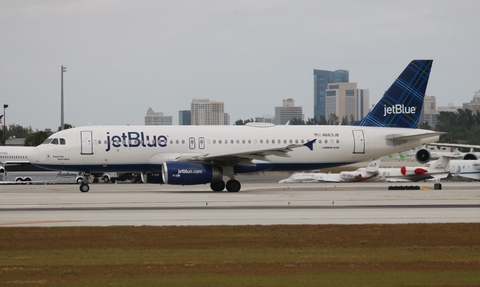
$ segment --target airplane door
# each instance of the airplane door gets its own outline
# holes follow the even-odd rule
[[[204,137],[199,137],[198,140],[199,149],[204,149],[205,147],[205,141]]]
[[[194,137],[190,137],[189,140],[189,148],[191,149],[195,149],[195,139]]]
[[[84,155],[92,155],[93,153],[93,146],[92,131],[81,131],[81,154]]]
[[[365,142],[363,130],[353,130],[354,146],[353,154],[360,153],[362,154],[365,153]]]

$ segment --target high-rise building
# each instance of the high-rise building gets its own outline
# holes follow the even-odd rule
[[[369,89],[357,89],[357,83],[336,83],[334,84],[329,84],[326,93],[326,119],[328,120],[331,114],[336,115],[341,122],[345,116],[348,123],[354,123],[351,121],[359,121],[368,113],[369,101]]]
[[[369,112],[369,90],[367,89],[358,89],[357,92],[357,116],[356,120],[358,121],[364,118]]]
[[[282,125],[286,124],[289,120],[294,119],[298,119],[303,120],[303,118],[302,107],[297,106],[297,108],[294,104],[294,100],[290,98],[288,99],[284,99],[283,102],[283,106],[279,107],[275,107],[275,124],[278,125]]]
[[[429,96],[425,95],[424,98],[424,102],[420,116],[419,121],[419,123],[423,123],[427,124],[432,127],[435,127],[437,123],[437,118],[439,114],[439,112],[436,107],[436,97],[434,96]]]
[[[313,69],[314,79],[314,117],[318,120],[320,120],[322,116],[326,118],[326,96],[325,92],[328,88],[328,84],[335,83],[349,82],[349,72],[346,70],[339,70],[333,71],[319,70]]]
[[[154,112],[154,111],[150,106],[147,111],[147,116],[145,116],[145,125],[172,125],[172,116],[166,116],[161,112]]]
[[[179,111],[179,125],[191,125],[191,111],[189,110],[183,110]]]
[[[211,101],[208,99],[193,99],[191,105],[191,125],[229,125],[230,120],[229,115],[224,112],[224,102]]]
[[[468,109],[470,110],[475,114],[478,112],[476,111],[480,111],[480,90],[476,92],[475,91],[473,99],[469,102],[471,103],[465,103],[463,104],[463,108],[464,110]]]

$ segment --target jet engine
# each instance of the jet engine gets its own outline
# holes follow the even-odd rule
[[[427,149],[420,149],[416,152],[415,157],[415,158],[419,163],[423,164],[429,162],[432,158],[432,157],[430,153]],[[468,153],[464,154],[462,159],[465,160],[476,160],[478,159],[476,155],[472,153]]]
[[[471,153],[466,153],[463,158],[465,160],[476,160],[478,159],[476,155]]]
[[[431,156],[430,152],[426,149],[420,149],[416,152],[415,157],[416,161],[422,164],[429,162],[431,160]]]
[[[205,184],[207,183],[221,181],[223,177],[222,169],[219,167],[205,164],[190,162],[164,162],[162,165],[162,176],[163,182],[167,184],[180,185],[186,185]]]

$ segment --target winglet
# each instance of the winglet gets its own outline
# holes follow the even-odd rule
[[[358,126],[397,127],[408,128],[417,128],[424,101],[424,97],[428,82],[433,60],[413,60],[405,69],[385,93],[382,98],[367,115],[367,116],[357,123]]]
[[[312,140],[304,144],[304,146],[308,147],[310,150],[313,150],[313,145],[316,141],[316,139]]]

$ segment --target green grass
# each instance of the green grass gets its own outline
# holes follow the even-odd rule
[[[406,224],[400,225],[319,225],[168,227],[81,227],[59,228],[0,228],[0,286],[160,286],[376,286],[480,286],[480,224]]]

